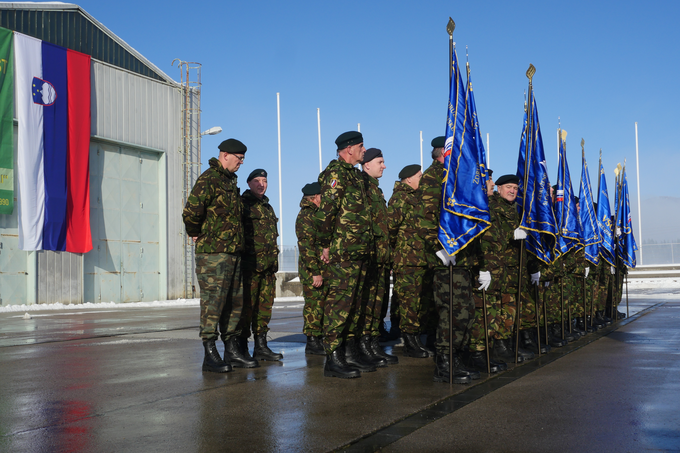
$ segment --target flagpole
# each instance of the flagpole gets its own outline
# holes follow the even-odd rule
[[[487,171],[490,167],[490,154],[489,137],[489,133],[487,133]]]
[[[449,311],[449,383],[451,389],[453,382],[453,317],[452,303],[453,295],[453,266],[451,262],[449,262]],[[449,36],[449,59],[448,63],[449,69],[449,87],[451,86],[453,63],[453,40],[452,36],[455,29],[455,23],[450,16],[446,29]]]
[[[531,126],[532,100],[532,79],[536,71],[534,66],[532,63],[526,72],[526,75],[529,80],[529,92],[527,108],[527,122],[525,136],[526,143],[525,154],[525,166],[524,179],[522,189],[522,193],[523,202],[522,204],[523,216],[526,212],[526,194],[528,181],[529,167],[528,169],[532,139],[530,136],[532,130]],[[525,240],[522,240],[520,250],[518,277],[517,319],[516,326],[515,357],[515,362],[517,365],[519,345],[521,310],[521,300],[522,278],[524,260],[525,244]],[[539,316],[537,312],[536,317],[537,327],[539,324]]]
[[[283,223],[282,200],[282,185],[281,156],[281,137],[280,114],[280,93],[277,92],[277,115],[278,137],[278,160],[279,192],[279,220],[280,224],[279,231],[280,247],[281,257],[283,253]]]
[[[636,163],[637,185],[638,211],[638,231],[640,244],[639,251],[640,265],[644,264],[643,263],[642,243],[641,224],[641,209],[640,188],[639,161],[638,133],[637,123],[635,121],[635,132],[636,154]]]
[[[422,131],[420,131],[420,157],[421,171],[423,168],[423,144]]]
[[[319,158],[319,162],[320,174],[323,170],[322,165],[322,148],[321,141],[320,120],[320,108],[317,108],[317,122],[318,136]]]

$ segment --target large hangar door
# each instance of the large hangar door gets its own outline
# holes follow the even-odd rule
[[[91,221],[92,225],[93,251],[85,255],[84,270],[85,275],[84,288],[85,301],[100,302],[112,301],[117,302],[150,301],[158,300],[160,279],[159,246],[159,155],[132,148],[93,141],[90,150]]]

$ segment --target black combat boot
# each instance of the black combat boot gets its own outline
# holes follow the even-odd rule
[[[205,352],[203,365],[202,366],[202,371],[207,371],[211,372],[224,373],[232,371],[232,367],[228,361],[225,362],[220,356],[215,343],[215,340],[208,340],[203,342],[204,352]]]
[[[562,340],[562,332],[561,323],[556,323],[549,326],[549,330],[551,330],[553,335],[558,338]],[[577,340],[580,336],[574,334],[569,332],[565,328],[564,335],[564,339],[568,342],[572,342]]]
[[[305,350],[305,354],[312,355],[326,355],[323,344],[321,336],[307,336],[307,342]]]
[[[350,366],[345,360],[342,349],[342,347],[339,347],[327,356],[324,368],[324,376],[327,377],[350,378],[356,378],[361,377],[360,371],[354,367]]]
[[[389,342],[390,341],[395,341],[399,339],[402,335],[402,333],[400,329],[400,320],[397,316],[397,318],[391,318],[390,323],[390,329],[388,337]]]
[[[251,360],[252,360],[252,357],[249,352],[248,343],[248,338],[246,337],[240,337],[240,336],[235,338],[238,345],[240,351],[246,359]]]
[[[606,326],[606,322],[601,318],[597,315],[597,311],[595,315],[596,316],[592,317],[589,316],[588,319],[592,326],[598,330],[603,328]]]
[[[489,361],[489,369],[487,366],[486,351],[474,351],[469,354],[467,364],[472,368],[482,372],[487,372],[488,369],[492,374],[500,371],[500,369],[497,362]]]
[[[225,349],[225,359],[228,359],[232,366],[236,368],[252,368],[259,367],[258,362],[252,358],[245,357],[240,348],[238,338],[234,336],[224,341]]]
[[[387,367],[388,363],[386,359],[375,354],[371,345],[371,335],[365,335],[360,338],[358,348],[363,360],[364,361],[372,364],[377,368],[383,367]]]
[[[461,359],[459,354],[454,351],[453,357],[453,361],[454,375],[464,375],[468,376],[471,380],[475,380],[479,379],[481,375],[479,371],[467,368]]]
[[[492,359],[496,361],[502,361],[508,363],[515,363],[515,355],[513,351],[510,347],[511,339],[494,339],[493,346],[492,355]],[[521,363],[524,361],[524,357],[522,355],[518,355],[517,359],[517,363]]]
[[[578,320],[578,318],[574,318],[572,321],[572,332],[573,332],[577,334],[581,337],[585,336],[588,333],[580,327]]]
[[[381,345],[380,346],[378,337],[374,336],[371,339],[371,348],[376,356],[384,358],[387,362],[388,365],[398,364],[398,357],[395,355],[391,355],[385,352]]]
[[[429,353],[423,346],[420,340],[419,335],[415,334],[405,333],[401,333],[404,341],[403,352],[405,356],[410,357],[421,358],[425,358],[429,357]]]
[[[535,355],[533,352],[523,348],[520,343],[520,345],[518,351],[519,351],[518,356],[520,356],[526,361],[534,359]],[[516,338],[512,337],[514,338],[509,339],[509,347],[513,354],[516,346]]]
[[[525,349],[534,353],[534,354],[538,354],[538,344],[535,329],[525,329],[520,331],[520,344],[521,348]],[[541,354],[547,354],[550,350],[550,346],[542,342],[541,341],[540,350]]]
[[[612,323],[612,319],[604,315],[604,310],[600,311],[596,311],[596,320],[598,320],[605,325],[611,325]]]
[[[434,382],[450,382],[449,363],[449,358],[447,354],[443,354],[437,353],[434,358],[435,362],[435,369],[433,378]],[[456,370],[454,363],[453,378],[452,383],[461,384],[465,384],[470,383],[472,379],[467,373]]]
[[[550,345],[551,347],[556,348],[562,347],[567,345],[568,343],[567,339],[562,340],[561,337],[556,336],[553,329],[550,324],[548,327],[548,337],[546,338],[545,326],[541,326],[540,330],[541,334],[542,341]]]
[[[586,318],[584,317],[580,317],[578,318],[577,319],[577,324],[578,328],[588,333],[594,332],[598,329],[596,328],[598,327],[590,325],[590,317],[587,318],[587,324],[586,322]]]
[[[373,363],[366,360],[359,351],[354,337],[349,337],[344,344],[344,356],[345,360],[348,365],[357,369],[362,372],[374,372],[377,368]]]
[[[275,353],[268,347],[267,342],[267,336],[266,332],[261,334],[255,334],[255,345],[253,355],[254,360],[271,361],[278,361],[282,359],[283,355],[279,353]]]
[[[432,332],[429,333],[428,334],[427,332],[425,345],[423,347],[428,353],[429,357],[434,357],[436,349],[436,334]],[[421,339],[421,343],[422,345],[422,341]]]

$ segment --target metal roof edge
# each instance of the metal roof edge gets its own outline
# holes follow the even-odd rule
[[[122,47],[141,61],[169,83],[176,85],[181,85],[173,79],[149,60],[91,15],[80,6],[76,4],[59,2],[0,2],[0,8],[13,9],[56,10],[76,10],[89,20],[109,36]]]

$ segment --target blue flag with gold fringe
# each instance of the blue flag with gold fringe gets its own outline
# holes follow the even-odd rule
[[[622,234],[618,239],[618,248],[617,252],[620,259],[628,268],[636,268],[636,257],[635,253],[638,249],[636,243],[633,233],[632,226],[627,178],[624,167],[620,200],[620,208],[618,218],[618,226]]]
[[[608,263],[614,267],[615,264],[613,225],[605,175],[601,160],[599,166],[599,189],[597,201],[597,221],[601,240],[599,250],[600,256]]]
[[[525,242],[526,249],[542,261],[549,264],[553,262],[560,254],[557,244],[557,226],[550,196],[550,185],[544,152],[536,103],[534,93],[530,90],[529,106],[524,116],[524,127],[520,144],[517,173],[520,180],[517,202],[521,217],[520,227],[528,233]],[[526,187],[524,187],[525,178],[526,171]]]
[[[464,248],[467,244],[490,227],[490,218],[486,188],[486,177],[485,164],[480,165],[480,154],[484,153],[483,147],[479,133],[476,110],[473,97],[471,81],[468,72],[468,84],[464,95],[460,66],[454,49],[452,57],[452,74],[448,107],[444,160],[445,176],[442,186],[442,208],[440,212],[440,225],[438,239],[448,254],[453,255]]]
[[[579,207],[580,231],[581,239],[585,248],[585,256],[588,261],[595,265],[599,265],[599,245],[601,241],[599,233],[599,229],[596,215],[592,199],[592,192],[587,163],[584,152],[582,155],[582,170],[579,194]]]
[[[559,243],[561,253],[565,253],[575,247],[580,247],[580,240],[576,206],[566,154],[566,132],[560,129],[559,148],[559,155],[557,185],[555,196],[555,206],[556,218],[558,225],[558,229],[561,240]]]

